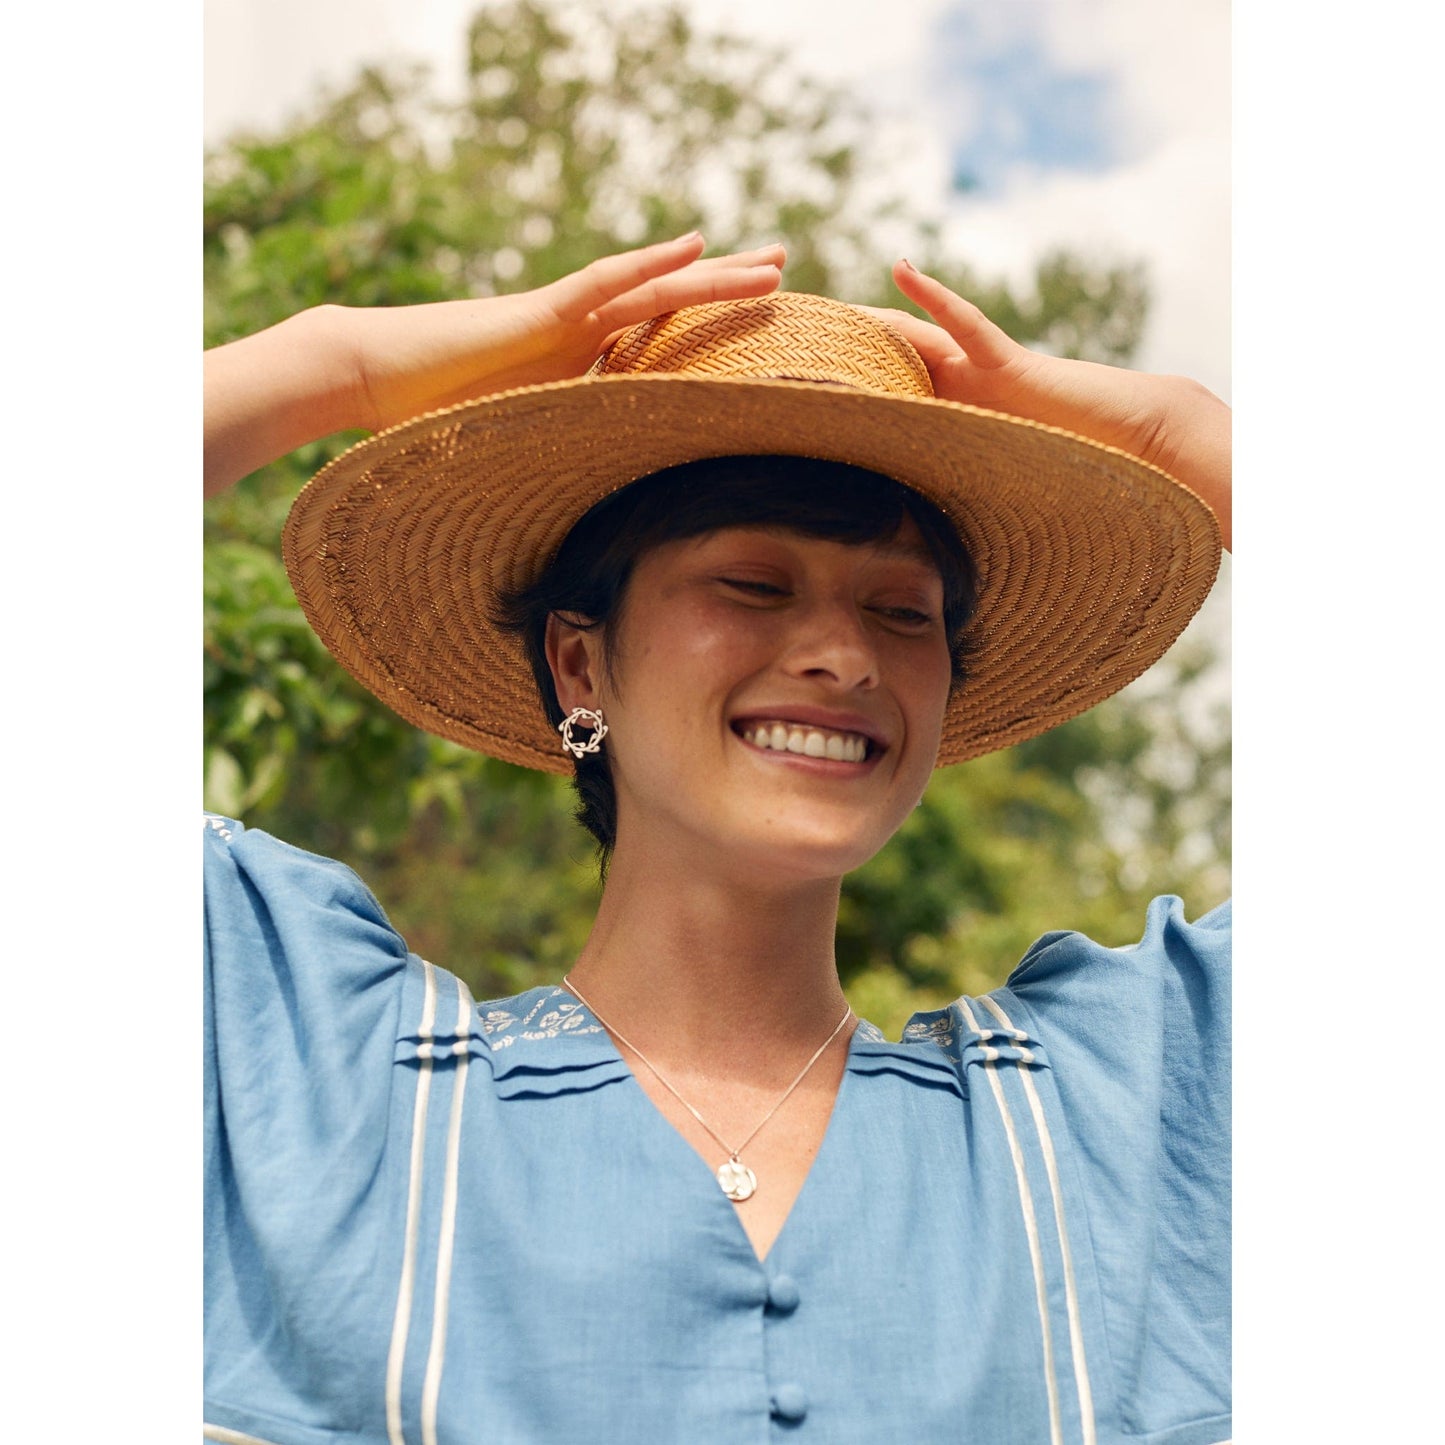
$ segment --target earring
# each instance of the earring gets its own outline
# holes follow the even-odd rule
[[[608,729],[601,711],[578,707],[557,727],[562,734],[562,747],[579,759],[585,753],[596,754],[600,752],[600,744]],[[573,726],[579,722],[594,729],[591,735],[584,743],[575,741],[572,734]]]

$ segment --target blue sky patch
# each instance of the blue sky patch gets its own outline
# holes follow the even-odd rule
[[[1068,67],[1049,51],[1045,33],[1047,7],[1010,0],[967,0],[942,16],[936,27],[931,82],[950,120],[949,148],[958,189],[986,192],[1000,190],[1012,170],[1022,165],[1039,170],[1098,173],[1119,161],[1121,149],[1114,124],[1116,83],[1107,71]],[[988,5],[987,21],[980,20],[982,5]]]

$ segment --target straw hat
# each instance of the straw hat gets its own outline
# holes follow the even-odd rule
[[[519,641],[490,620],[496,597],[535,581],[574,523],[597,501],[644,475],[686,461],[731,454],[784,454],[847,462],[893,477],[934,502],[954,523],[981,572],[972,672],[946,713],[939,764],[957,762],[1026,739],[1078,714],[1130,682],[1165,652],[1206,597],[1220,563],[1220,532],[1211,511],[1180,483],[1138,459],[1059,430],[936,398],[917,350],[893,327],[855,308],[817,296],[780,292],[769,297],[696,306],[656,319],[625,333],[585,378],[517,389],[421,416],[362,441],[320,471],[296,499],[284,533],[284,562],[309,623],[349,672],[406,720],[434,734],[523,766],[564,774],[572,767],[542,709]]]

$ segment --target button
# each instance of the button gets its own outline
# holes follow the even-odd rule
[[[772,1414],[778,1418],[789,1421],[800,1421],[806,1416],[808,1404],[806,1394],[797,1383],[787,1382],[775,1387],[772,1398]]]
[[[800,1293],[797,1285],[793,1278],[786,1274],[778,1274],[769,1281],[768,1290],[768,1304],[779,1313],[790,1313],[797,1308],[800,1300]]]

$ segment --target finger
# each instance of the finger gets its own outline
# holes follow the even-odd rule
[[[1000,367],[1015,359],[1021,348],[975,306],[962,298],[938,281],[917,270],[909,261],[901,260],[893,267],[893,277],[900,290],[930,315],[960,346],[975,365],[989,370]]]
[[[599,259],[575,273],[556,282],[556,312],[566,320],[578,320],[606,305],[617,297],[647,283],[657,277],[679,269],[697,260],[706,243],[698,231],[674,240]]]
[[[651,280],[594,311],[595,320],[610,331],[622,329],[687,306],[767,295],[776,290],[781,280],[781,270],[774,264],[740,267],[706,268],[699,264],[677,273]]]
[[[769,264],[781,267],[786,259],[786,248],[781,242],[752,250],[714,257],[702,258],[692,263],[694,269],[728,269]]]

